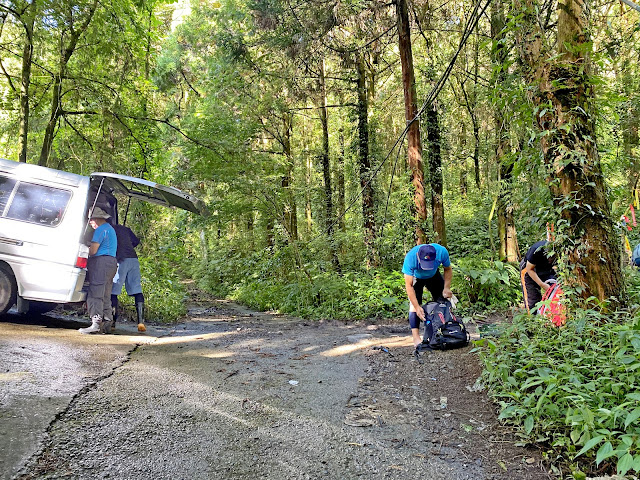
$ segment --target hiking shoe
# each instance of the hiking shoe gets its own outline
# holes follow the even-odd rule
[[[83,334],[89,334],[98,333],[102,331],[102,323],[103,325],[102,319],[100,315],[95,315],[91,318],[92,322],[91,326],[84,328],[79,328],[79,332]]]
[[[115,331],[115,321],[114,321],[110,319],[106,319],[102,321],[101,329],[101,333],[106,334],[111,334],[114,329]]]

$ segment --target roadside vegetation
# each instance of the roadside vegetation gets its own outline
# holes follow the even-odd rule
[[[516,428],[524,442],[542,445],[547,459],[557,472],[570,471],[575,479],[583,479],[588,474],[614,472],[623,475],[640,470],[640,355],[640,322],[638,273],[636,269],[626,271],[630,282],[631,304],[628,309],[613,311],[605,305],[592,301],[590,307],[572,307],[565,327],[556,328],[538,317],[519,313],[497,338],[486,338],[479,341],[477,351],[485,366],[483,380],[500,409],[500,419]]]

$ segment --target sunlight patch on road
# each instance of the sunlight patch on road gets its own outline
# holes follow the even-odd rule
[[[159,338],[157,344],[171,344],[186,343],[202,341],[219,339],[228,336],[237,334],[237,332],[219,332],[215,333],[211,333],[191,335]]]
[[[201,351],[191,351],[193,352],[188,352],[189,355],[198,356],[215,359],[226,358],[231,357],[235,355],[233,352],[225,351],[214,352],[204,353]]]
[[[302,352],[306,353],[315,351],[319,349],[320,347],[317,345],[313,346],[311,346],[303,348],[302,351]]]
[[[412,342],[411,337],[407,336],[401,337],[379,338],[366,338],[354,343],[337,346],[320,354],[322,356],[329,357],[333,357],[345,355],[361,350],[367,349],[373,346],[384,346],[390,349],[411,346]]]
[[[20,372],[0,373],[0,382],[21,381],[35,381],[35,376],[32,372],[26,371],[22,371]]]

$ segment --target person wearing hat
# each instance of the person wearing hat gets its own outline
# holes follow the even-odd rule
[[[112,321],[112,312],[110,299],[113,279],[117,269],[116,253],[117,249],[117,238],[114,228],[106,221],[111,217],[105,210],[96,206],[91,213],[89,224],[95,229],[90,245],[87,267],[89,282],[89,288],[87,296],[87,308],[92,323],[90,327],[78,329],[82,333],[86,334],[97,333],[110,333]]]
[[[549,289],[556,280],[555,268],[556,260],[555,255],[549,255],[547,251],[547,241],[543,240],[533,244],[528,250],[520,264],[521,272],[521,280],[525,305],[529,313],[537,313],[536,304],[542,300],[542,293]]]
[[[450,299],[453,295],[450,288],[452,277],[452,270],[448,250],[439,244],[420,244],[413,248],[406,254],[402,269],[404,275],[406,291],[410,302],[409,311],[409,322],[411,329],[413,341],[416,348],[422,341],[419,331],[420,321],[425,321],[425,313],[422,307],[422,301],[423,291],[426,286],[434,301],[441,297]],[[438,271],[441,264],[444,270],[444,276]]]

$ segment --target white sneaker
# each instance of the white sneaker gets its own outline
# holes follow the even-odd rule
[[[91,326],[85,328],[81,328],[78,330],[80,333],[87,334],[97,333],[101,331],[101,327],[102,319],[99,315],[95,315],[91,318],[92,322]]]

